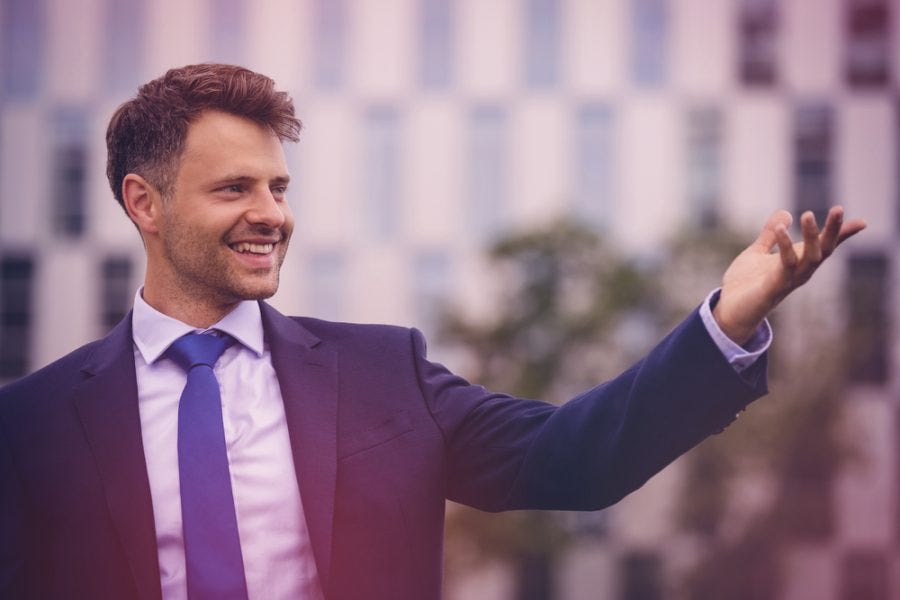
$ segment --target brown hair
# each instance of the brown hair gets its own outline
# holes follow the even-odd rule
[[[285,91],[276,91],[271,78],[238,66],[207,63],[186,66],[170,70],[164,75],[141,86],[136,96],[119,107],[111,118],[107,131],[107,178],[117,200],[123,208],[122,183],[127,174],[134,173],[143,177],[165,197],[171,194],[189,127],[205,110],[219,110],[252,120],[271,129],[280,140],[298,141],[302,124],[295,116],[293,102]]]

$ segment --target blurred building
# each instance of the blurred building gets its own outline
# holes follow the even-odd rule
[[[103,334],[126,313],[142,277],[143,253],[138,237],[113,199],[105,179],[104,129],[111,112],[143,82],[174,66],[208,60],[240,63],[270,75],[293,95],[306,128],[300,145],[288,149],[297,230],[274,304],[283,311],[346,320],[414,324],[432,334],[439,305],[446,300],[486,316],[496,309],[483,253],[486,244],[504,231],[539,225],[561,214],[575,215],[633,253],[652,255],[661,241],[686,224],[754,231],[777,206],[823,214],[834,202],[870,222],[864,238],[851,243],[816,289],[842,299],[836,319],[848,321],[860,337],[852,363],[853,403],[866,447],[867,464],[822,493],[834,494],[833,533],[829,541],[797,550],[784,600],[883,600],[900,596],[900,420],[895,288],[900,224],[898,193],[900,114],[900,3],[889,0],[148,0],[0,0],[0,381],[10,381]],[[596,535],[567,559],[560,581],[561,600],[668,598],[676,556],[658,541],[672,534],[671,501],[677,486],[677,464],[612,512]],[[502,599],[507,588],[502,570],[478,574],[455,591],[459,598]]]

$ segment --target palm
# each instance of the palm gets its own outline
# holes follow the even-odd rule
[[[792,220],[789,213],[782,210],[771,215],[757,239],[734,259],[724,275],[721,297],[714,311],[715,317],[723,331],[737,342],[743,343],[772,309],[792,291],[806,282],[820,265],[840,243],[863,229],[866,225],[861,219],[843,223],[843,209],[834,206],[829,212],[824,227],[820,231],[811,212],[804,213],[801,218],[802,242],[792,243],[787,228]],[[779,248],[777,253],[771,252],[774,247]]]

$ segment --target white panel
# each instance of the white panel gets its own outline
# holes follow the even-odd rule
[[[684,163],[683,129],[680,124],[681,113],[671,103],[655,97],[642,98],[636,96],[622,102],[621,125],[617,139],[621,159],[619,177],[621,193],[619,205],[615,207],[611,222],[618,241],[628,250],[644,253],[656,251],[660,243],[682,223],[683,175],[681,167]]]
[[[72,350],[96,338],[101,302],[99,268],[94,257],[85,249],[77,249],[73,245],[61,244],[41,253],[37,258],[35,288],[34,350],[33,355],[35,365],[44,365]]]
[[[48,154],[47,138],[44,134],[45,116],[42,111],[18,106],[7,106],[3,113],[3,119],[0,125],[0,200],[0,239],[5,247],[20,245],[32,246],[36,240],[41,240],[48,229],[49,214],[48,199],[51,187],[46,158]]]
[[[835,114],[836,163],[835,202],[845,206],[848,216],[865,218],[869,229],[863,234],[869,243],[890,240],[896,231],[895,187],[897,174],[897,163],[895,141],[897,129],[890,98],[861,96],[849,98]]]
[[[202,62],[209,60],[208,49],[209,24],[208,9],[206,2],[175,0],[157,0],[145,3],[146,16],[147,72],[145,79],[149,80],[161,75],[171,68]]]
[[[570,80],[574,89],[582,93],[609,93],[623,86],[626,67],[627,15],[624,4],[619,0],[568,0],[565,5],[564,22],[566,29],[562,35],[564,68],[568,70]]]
[[[327,100],[309,104],[304,116],[304,132],[297,148],[302,166],[301,172],[293,177],[291,202],[298,220],[296,235],[316,242],[351,241],[361,228],[359,204],[357,200],[363,168],[360,163],[362,156],[359,125],[361,121],[352,104],[335,100]]]
[[[47,72],[44,78],[48,94],[57,99],[73,100],[89,98],[96,94],[97,88],[102,85],[100,70],[103,64],[100,45],[105,39],[104,0],[86,0],[75,2],[56,0],[44,11],[47,21]]]
[[[735,79],[735,26],[736,20],[731,3],[722,1],[710,2],[706,0],[683,0],[671,6],[678,8],[671,11],[672,44],[671,67],[673,87],[679,91],[695,94],[710,94],[721,93],[729,88]]]
[[[413,4],[413,0],[359,0],[347,3],[349,30],[346,37],[349,44],[348,51],[352,88],[367,98],[390,98],[409,91],[414,73],[416,55]]]
[[[548,220],[559,217],[569,203],[572,185],[569,178],[572,154],[569,116],[565,110],[565,105],[542,98],[536,98],[519,104],[518,110],[511,114],[510,173],[510,222],[518,227],[539,227],[547,224]]]
[[[465,192],[463,182],[463,136],[465,129],[460,113],[452,103],[445,101],[419,102],[411,106],[408,121],[409,142],[405,149],[407,154],[401,161],[404,176],[408,178],[407,219],[409,230],[406,234],[407,239],[431,243],[443,243],[450,244],[461,235],[464,219],[461,209]]]
[[[493,97],[507,93],[516,88],[522,80],[521,33],[523,15],[517,0],[495,0],[488,2],[481,0],[460,0],[454,3],[458,26],[458,85],[465,94],[480,97]]]
[[[789,109],[778,99],[763,97],[747,97],[736,102],[726,114],[724,144],[724,174],[723,184],[725,206],[722,214],[731,227],[755,236],[770,213],[779,208],[790,209],[792,205],[792,138],[790,132]]]
[[[841,42],[841,16],[842,2],[838,0],[784,0],[780,5],[783,26],[779,30],[779,41],[782,50],[781,63],[784,75],[783,82],[788,89],[807,94],[823,93],[836,89],[840,82],[842,69]]]

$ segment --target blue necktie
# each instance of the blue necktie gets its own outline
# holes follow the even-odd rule
[[[192,600],[235,600],[248,598],[226,453],[219,385],[212,368],[225,349],[234,342],[233,338],[193,333],[184,336],[175,341],[165,354],[187,372],[187,382],[180,398],[178,418],[178,447],[180,487],[188,596]]]

